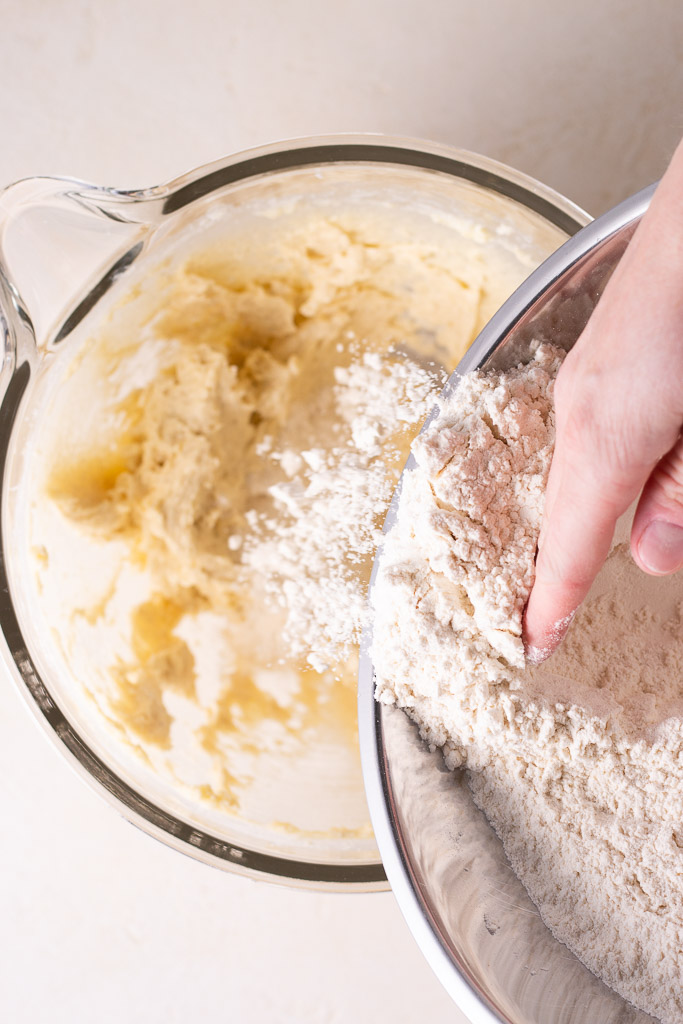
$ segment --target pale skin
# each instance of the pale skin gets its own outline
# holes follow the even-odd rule
[[[525,613],[524,638],[529,659],[540,663],[556,649],[607,556],[618,517],[639,498],[631,535],[631,552],[636,563],[646,573],[663,576],[683,568],[683,146],[681,142],[651,203],[589,322],[561,368],[555,385],[556,445],[547,488],[545,513],[536,566],[536,578]]]

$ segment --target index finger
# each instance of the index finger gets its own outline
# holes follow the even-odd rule
[[[548,488],[548,508],[536,564],[536,576],[525,614],[524,631],[527,656],[532,663],[540,662],[552,653],[564,637],[576,610],[588,592],[609,551],[617,519],[630,503],[622,486],[616,489],[613,481],[600,480],[589,471],[577,465],[578,451],[565,453],[559,445],[554,457]],[[611,496],[616,493],[621,495],[620,501]]]
[[[529,660],[541,661],[557,647],[608,554],[616,522],[640,493],[654,467],[674,444],[681,430],[679,408],[683,253],[683,142],[678,148],[644,216],[585,329],[560,370],[555,389],[557,425],[556,447],[548,482],[545,515],[536,567],[536,578],[525,613],[524,636]]]

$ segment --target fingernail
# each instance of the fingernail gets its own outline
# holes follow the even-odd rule
[[[566,616],[556,621],[547,631],[544,637],[544,642],[540,645],[536,645],[525,642],[525,655],[528,663],[534,666],[542,664],[556,650],[568,631],[577,610],[575,610]]]
[[[527,662],[533,666],[537,666],[543,663],[549,657],[552,652],[550,647],[539,647],[531,645],[525,647],[525,654]]]
[[[647,526],[642,535],[638,547],[638,554],[644,566],[654,574],[663,575],[668,575],[683,567],[683,527],[661,520],[654,520]]]

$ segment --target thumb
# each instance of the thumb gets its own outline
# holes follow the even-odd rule
[[[631,536],[631,549],[635,562],[647,573],[661,576],[671,574],[683,567],[683,434],[674,446],[656,466],[644,487],[634,519]]]

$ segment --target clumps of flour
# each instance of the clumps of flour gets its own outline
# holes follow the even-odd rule
[[[291,658],[303,658],[318,672],[347,660],[358,643],[364,615],[366,587],[384,516],[405,457],[406,431],[411,435],[432,406],[443,379],[443,371],[395,355],[364,352],[347,365],[335,368],[329,419],[337,424],[335,443],[330,447],[315,447],[299,452],[278,448],[268,440],[260,447],[263,454],[279,464],[288,478],[268,489],[274,506],[271,514],[253,516],[252,531],[243,548],[242,563],[259,573],[269,598],[286,610],[284,637]]]
[[[475,724],[452,719],[460,705],[490,709],[496,721],[501,713],[499,688],[524,661],[521,616],[533,579],[535,552],[554,437],[552,382],[562,359],[559,350],[542,345],[529,366],[502,374],[472,374],[462,379],[454,397],[443,405],[438,419],[412,445],[418,468],[404,475],[397,524],[386,539],[379,576],[373,592],[374,646],[378,700],[398,703],[412,712],[430,742],[444,747],[450,767],[465,761]]]
[[[550,928],[603,980],[640,1008],[671,1024],[683,1015],[683,826],[683,579],[644,576],[629,558],[628,522],[620,525],[610,556],[558,653],[539,668],[525,663],[521,639],[522,611],[533,581],[533,565],[554,438],[552,384],[563,354],[548,346],[538,346],[528,364],[506,372],[469,374],[442,406],[438,418],[413,446],[417,467],[404,476],[396,523],[386,539],[372,599],[374,614],[373,648],[378,700],[405,707],[430,745],[442,747],[448,765],[468,767],[471,792],[501,837],[510,861]]]

